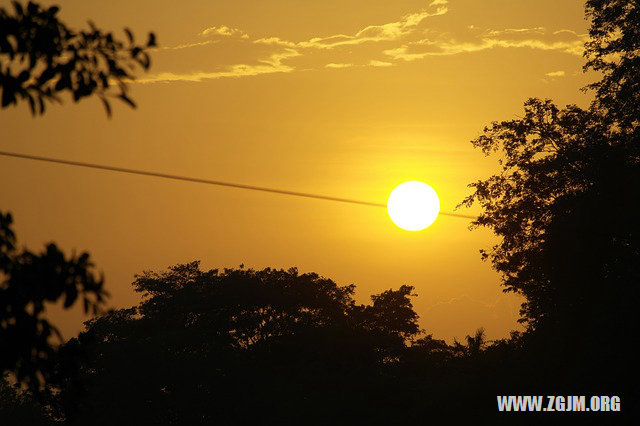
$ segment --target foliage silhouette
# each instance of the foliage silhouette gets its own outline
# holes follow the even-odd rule
[[[130,423],[162,425],[225,424],[363,424],[398,424],[423,422],[425,418],[436,424],[450,423],[513,424],[514,419],[496,411],[496,395],[575,394],[575,377],[560,376],[538,352],[532,352],[531,336],[514,333],[511,339],[487,342],[482,328],[453,345],[424,334],[417,326],[417,316],[411,304],[412,288],[407,285],[372,296],[371,304],[358,304],[353,300],[354,285],[342,287],[316,274],[300,274],[295,270],[256,270],[233,269],[201,271],[198,262],[175,266],[162,273],[145,272],[132,283],[144,296],[139,306],[115,311],[86,322],[86,331],[67,343],[63,349],[83,355],[76,371],[63,373],[60,393],[52,405],[58,418],[65,418],[68,425]],[[580,424],[591,424],[588,418]]]
[[[4,426],[22,426],[26,425],[33,426],[50,426],[55,424],[50,418],[47,408],[36,402],[27,394],[12,386],[4,376],[0,378],[0,423]]]
[[[621,395],[624,412],[584,417],[563,417],[563,422],[586,424],[637,424],[638,416],[637,359],[629,340],[637,327],[638,285],[640,278],[640,230],[636,202],[640,195],[638,92],[639,3],[616,0],[588,0],[586,14],[592,18],[591,41],[586,46],[587,68],[604,72],[602,80],[591,86],[597,96],[590,108],[558,107],[551,100],[528,99],[523,118],[492,123],[472,143],[486,154],[500,154],[500,173],[471,185],[473,192],[462,204],[478,203],[483,210],[473,226],[487,226],[502,240],[482,254],[502,276],[505,289],[525,296],[520,316],[527,330],[498,341],[486,341],[483,328],[452,346],[421,331],[411,303],[413,288],[407,285],[372,296],[370,305],[356,304],[353,285],[343,287],[316,274],[299,274],[297,270],[249,269],[201,270],[198,262],[173,267],[163,273],[145,272],[132,283],[144,298],[138,306],[113,311],[88,321],[84,332],[60,348],[52,375],[61,388],[50,402],[54,417],[72,425],[121,423],[171,425],[260,423],[265,424],[392,424],[415,423],[539,424],[540,417],[515,417],[496,412],[496,395]],[[0,245],[14,250],[9,226]],[[9,265],[15,257],[2,255],[1,260]],[[9,391],[5,400],[17,401]]]
[[[115,97],[135,108],[135,103],[129,98],[127,82],[133,80],[136,65],[146,70],[150,65],[148,49],[156,45],[154,33],[150,33],[145,45],[136,45],[131,30],[125,29],[127,44],[117,40],[112,33],[104,32],[89,22],[91,31],[73,31],[57,18],[59,8],[55,6],[45,8],[33,1],[24,5],[14,0],[12,12],[0,7],[0,83],[2,108],[17,104],[19,100],[26,100],[33,115],[45,113],[45,101],[60,101],[59,93],[69,92],[75,101],[93,95],[101,99],[108,115],[112,115],[109,97]],[[56,375],[57,350],[52,340],[53,336],[61,337],[56,327],[44,317],[46,303],[62,302],[65,310],[81,299],[85,313],[99,313],[107,294],[103,288],[103,279],[95,276],[88,254],[66,256],[52,242],[41,255],[25,250],[17,252],[15,235],[11,228],[12,216],[0,212],[0,341],[0,372],[12,371],[19,383],[26,383],[36,393]],[[65,363],[71,362],[68,353]]]
[[[637,217],[637,200],[640,196],[640,119],[638,58],[640,58],[639,3],[635,1],[593,0],[586,3],[587,16],[592,18],[591,39],[586,45],[587,69],[602,71],[602,79],[586,89],[595,89],[595,100],[587,110],[571,105],[561,109],[549,100],[531,99],[525,102],[525,115],[519,119],[492,123],[472,143],[487,155],[500,154],[501,173],[469,185],[475,190],[462,204],[478,203],[484,211],[472,225],[490,227],[502,240],[483,255],[502,276],[505,289],[525,296],[520,318],[528,328],[514,347],[522,347],[524,361],[551,386],[623,393],[627,406],[632,407],[639,401],[638,389],[628,378],[639,373],[633,353],[611,343],[628,340],[630,331],[640,326],[635,310],[640,302],[640,295],[637,284],[640,280],[640,226]]]
[[[472,143],[487,155],[498,151],[500,155],[501,173],[470,185],[475,191],[462,203],[469,206],[476,201],[484,210],[473,225],[490,227],[503,240],[489,251],[482,250],[482,258],[491,260],[495,269],[502,274],[506,291],[518,292],[526,297],[521,313],[523,322],[535,327],[557,302],[550,294],[549,278],[542,264],[545,251],[545,237],[553,220],[557,200],[586,191],[601,179],[601,174],[614,164],[605,164],[606,154],[614,141],[609,136],[609,128],[598,113],[571,106],[561,110],[549,100],[530,99],[525,104],[524,117],[517,119],[493,123]]]
[[[67,258],[53,243],[49,244],[43,252],[38,254],[27,250],[16,250],[16,238],[11,226],[12,222],[11,214],[0,214],[0,340],[2,347],[0,354],[0,372],[13,371],[19,383],[25,383],[33,390],[38,390],[54,373],[56,358],[56,349],[51,339],[56,335],[62,343],[59,331],[43,316],[46,312],[46,303],[51,303],[61,300],[65,309],[71,307],[77,300],[81,300],[85,313],[97,314],[107,293],[103,289],[103,280],[95,276],[91,262],[87,253]]]
[[[357,305],[353,299],[354,285],[342,287],[316,274],[299,274],[296,269],[272,270],[233,269],[201,271],[198,262],[173,267],[161,274],[146,272],[133,282],[136,291],[143,292],[143,301],[136,307],[118,310],[87,322],[87,331],[67,344],[78,347],[86,356],[77,375],[78,381],[63,386],[61,407],[72,424],[86,424],[98,411],[102,414],[98,424],[112,424],[119,421],[144,421],[155,424],[234,423],[260,419],[267,423],[278,419],[301,420],[309,416],[327,421],[350,411],[350,404],[364,407],[364,401],[353,400],[383,378],[385,366],[397,363],[409,343],[421,333],[410,300],[412,287],[406,286],[374,296],[370,305]]]
[[[0,7],[0,87],[2,91],[1,104],[2,108],[17,104],[19,100],[27,101],[33,115],[44,114],[46,101],[60,101],[59,93],[69,92],[75,102],[92,95],[99,97],[108,115],[112,115],[109,98],[117,98],[135,109],[135,102],[129,97],[127,83],[135,78],[133,73],[137,65],[146,71],[150,65],[149,48],[156,46],[155,35],[149,32],[148,41],[143,45],[136,44],[133,34],[129,29],[125,29],[127,42],[118,41],[111,32],[104,32],[89,21],[90,31],[74,31],[57,19],[59,8],[55,6],[45,8],[34,2],[28,2],[25,6],[14,0],[12,13]]]
[[[640,109],[640,82],[638,76],[640,72],[640,16],[640,7],[637,1],[621,0],[587,0],[586,5],[586,16],[591,19],[590,38],[586,45],[585,54],[588,60],[585,66],[586,71],[591,69],[602,73],[603,78],[587,87],[596,91],[595,107],[606,111],[602,118],[612,121],[624,131],[636,131],[639,124],[638,113]]]

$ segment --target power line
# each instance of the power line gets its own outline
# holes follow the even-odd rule
[[[285,195],[330,201],[386,208],[386,204],[323,195],[292,191],[249,185],[197,178],[154,172],[132,169],[67,160],[4,151],[0,151],[0,155],[9,157],[68,165],[109,171],[162,178],[183,181],[227,187]],[[439,213],[443,215],[462,218],[475,219],[473,216],[455,213],[443,212]]]

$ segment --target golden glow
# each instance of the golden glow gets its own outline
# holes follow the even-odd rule
[[[427,0],[372,2],[351,0],[250,2],[233,0],[201,1],[196,8],[149,0],[110,2],[57,0],[61,17],[72,29],[86,29],[89,17],[101,28],[125,39],[121,28],[129,26],[141,42],[147,31],[155,31],[161,47],[153,51],[151,70],[130,86],[137,110],[116,101],[111,121],[97,98],[50,105],[44,117],[33,119],[26,104],[0,110],[0,149],[83,161],[378,202],[381,190],[388,195],[396,184],[420,178],[435,185],[443,211],[449,210],[472,192],[466,185],[500,171],[493,157],[486,158],[469,143],[490,121],[507,119],[521,113],[524,100],[530,96],[561,99],[563,104],[583,104],[588,101],[578,89],[593,81],[593,75],[581,74],[583,35],[589,31],[582,1],[533,0],[505,1],[450,0],[447,13],[435,15],[444,3]],[[13,212],[19,241],[34,251],[51,239],[67,250],[88,250],[105,277],[113,308],[138,304],[141,296],[131,287],[131,277],[145,269],[159,270],[175,263],[201,259],[204,267],[298,267],[305,272],[318,272],[342,285],[354,282],[360,298],[408,283],[415,285],[418,297],[412,299],[422,325],[435,338],[454,339],[484,325],[491,340],[507,337],[517,324],[520,297],[502,293],[498,274],[479,259],[478,250],[499,242],[489,229],[467,230],[468,220],[444,217],[421,234],[398,229],[380,209],[188,184],[3,158],[0,162],[0,210]],[[82,311],[61,309],[50,315],[68,339],[84,329]]]
[[[388,212],[391,219],[397,226],[405,230],[412,231],[420,231],[430,226],[436,219],[440,210],[440,202],[437,194],[432,187],[423,182],[417,181],[408,181],[397,186],[391,193],[388,199],[387,206]]]

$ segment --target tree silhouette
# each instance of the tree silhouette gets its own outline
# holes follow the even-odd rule
[[[478,203],[484,211],[472,225],[489,227],[501,238],[500,242],[482,254],[502,276],[505,291],[517,292],[525,297],[520,320],[527,325],[527,332],[513,344],[526,350],[524,358],[534,373],[527,380],[532,384],[544,377],[548,386],[573,387],[599,392],[603,389],[623,393],[631,405],[638,399],[637,387],[627,378],[639,369],[632,353],[611,343],[624,341],[639,324],[635,311],[640,301],[637,284],[640,280],[640,227],[637,217],[637,200],[640,195],[639,111],[638,106],[640,38],[637,22],[640,15],[640,3],[635,1],[593,0],[586,4],[587,16],[592,18],[591,39],[586,45],[587,68],[602,71],[603,79],[588,87],[595,90],[595,100],[587,110],[571,105],[561,109],[550,100],[530,99],[526,104],[523,118],[493,123],[471,143],[488,155],[499,154],[500,173],[472,184],[473,192],[462,204]],[[606,372],[592,367],[605,364],[612,366]]]
[[[85,323],[86,331],[52,352],[40,331],[55,332],[42,316],[44,301],[64,297],[70,305],[79,297],[98,307],[104,294],[86,256],[66,258],[52,245],[42,254],[16,251],[10,216],[0,216],[0,265],[6,278],[0,287],[2,333],[20,322],[18,353],[2,352],[2,361],[35,384],[44,371],[59,387],[48,407],[56,418],[72,425],[151,424],[366,424],[445,423],[512,424],[514,419],[495,412],[495,395],[622,395],[624,420],[634,418],[638,399],[637,362],[630,340],[639,322],[635,313],[640,300],[640,228],[636,206],[640,193],[640,154],[638,150],[638,1],[589,0],[585,9],[592,19],[591,40],[586,46],[587,68],[603,71],[603,80],[591,86],[597,96],[588,110],[572,105],[561,108],[549,100],[528,99],[522,118],[492,123],[472,144],[488,155],[499,154],[500,173],[472,184],[473,192],[462,204],[478,203],[484,211],[473,224],[492,229],[501,241],[481,254],[502,274],[504,288],[526,297],[520,314],[527,330],[498,341],[487,341],[482,328],[453,345],[422,334],[411,301],[414,289],[407,285],[372,296],[369,305],[354,302],[355,285],[341,286],[316,274],[299,274],[297,270],[249,269],[201,270],[198,262],[175,266],[162,273],[144,272],[132,284],[143,300],[135,307],[108,312]],[[40,408],[0,381],[0,415],[22,407]],[[602,417],[580,418],[580,423],[602,424]],[[51,288],[40,284],[49,280],[56,284]],[[605,420],[622,424],[620,416]]]
[[[469,206],[476,202],[484,209],[473,225],[490,227],[503,240],[489,251],[482,250],[483,258],[491,260],[495,269],[501,273],[506,290],[523,294],[526,299],[521,311],[522,320],[534,328],[558,301],[552,297],[548,274],[543,265],[546,235],[553,220],[558,200],[586,191],[600,180],[602,172],[615,166],[606,163],[606,152],[612,151],[611,145],[617,140],[610,137],[610,130],[597,111],[585,111],[573,105],[561,110],[549,100],[531,99],[525,103],[524,117],[517,119],[493,123],[472,143],[486,154],[500,153],[501,173],[470,185],[475,191],[462,203]]]
[[[385,379],[382,373],[399,359],[403,348],[420,333],[410,299],[412,287],[406,286],[373,296],[371,305],[357,305],[353,299],[354,285],[342,287],[316,274],[299,274],[296,270],[250,269],[200,270],[198,262],[176,266],[161,274],[149,272],[137,277],[133,285],[144,297],[137,307],[119,310],[89,321],[86,331],[67,345],[80,347],[87,356],[79,371],[80,385],[71,383],[62,389],[62,404],[72,424],[84,424],[98,412],[102,413],[98,424],[111,424],[118,421],[143,421],[160,424],[233,423],[259,419],[265,423],[301,419],[313,412],[314,419],[333,419],[367,409],[365,397]]]
[[[3,375],[0,379],[0,421],[3,426],[21,426],[25,425],[36,426],[50,426],[56,424],[50,418],[45,407],[31,399],[30,397],[15,386],[12,386]]]
[[[1,103],[2,108],[17,104],[19,100],[27,101],[33,114],[44,114],[46,101],[60,101],[60,93],[69,92],[75,102],[92,95],[100,98],[108,115],[112,115],[109,98],[117,98],[134,108],[136,103],[128,96],[127,82],[135,79],[134,71],[137,65],[146,71],[150,65],[148,49],[156,45],[154,33],[150,33],[145,45],[136,45],[132,31],[125,29],[127,42],[118,41],[111,32],[104,32],[89,21],[90,31],[74,31],[57,19],[59,8],[55,6],[45,8],[34,2],[28,2],[25,6],[14,0],[13,13],[0,7],[0,86],[2,90]]]
[[[462,356],[471,357],[475,357],[479,355],[486,346],[485,330],[481,327],[482,328],[477,329],[474,336],[467,335],[465,339],[466,341],[466,345],[461,344],[457,339],[454,339],[454,344],[453,348],[454,352],[461,354]]]
[[[586,5],[587,17],[591,19],[590,38],[586,45],[585,54],[588,60],[584,68],[602,72],[602,78],[588,87],[596,90],[595,106],[607,112],[603,118],[613,121],[624,130],[631,131],[639,125],[638,112],[640,108],[640,82],[638,77],[640,70],[640,6],[636,0],[587,0]]]
[[[56,349],[50,338],[58,336],[61,344],[61,337],[56,327],[45,318],[46,304],[62,300],[64,308],[70,308],[77,300],[81,301],[85,313],[98,313],[106,295],[103,289],[103,281],[95,275],[87,253],[67,258],[53,243],[49,244],[43,252],[38,254],[27,250],[16,250],[16,236],[11,228],[12,220],[11,214],[0,214],[0,340],[2,347],[0,354],[0,372],[13,371],[18,382],[27,384],[33,390],[37,390],[50,379],[55,369]]]
[[[634,270],[632,263],[638,246],[635,221],[626,213],[635,209],[631,201],[635,199],[639,157],[637,127],[640,122],[638,96],[640,85],[640,73],[636,72],[640,50],[640,30],[636,24],[640,14],[640,5],[636,2],[612,0],[593,0],[586,3],[586,12],[592,23],[585,54],[589,60],[584,68],[603,71],[603,78],[589,87],[596,89],[595,103],[586,111],[572,104],[561,110],[549,100],[531,99],[526,102],[524,116],[518,119],[492,123],[472,144],[488,155],[499,152],[501,173],[469,185],[475,190],[462,204],[479,203],[484,210],[473,226],[487,226],[503,239],[500,243],[482,254],[502,274],[506,291],[515,291],[525,296],[521,319],[535,328],[538,322],[554,316],[554,311],[581,304],[580,293],[586,286],[567,291],[569,279],[583,282],[602,281],[612,268]],[[570,250],[568,241],[581,242]],[[623,246],[629,253],[621,253]]]
[[[150,67],[149,48],[155,46],[155,35],[150,33],[146,45],[136,45],[131,30],[125,29],[128,43],[119,42],[111,33],[101,31],[90,22],[91,31],[73,31],[57,19],[58,7],[45,8],[32,1],[24,5],[14,0],[12,12],[0,7],[0,83],[2,108],[17,104],[19,100],[27,101],[33,114],[44,114],[46,101],[60,101],[60,93],[69,92],[75,101],[93,95],[101,99],[108,115],[112,114],[109,97],[115,97],[135,108],[135,103],[129,98],[127,82],[133,80],[136,66],[146,69]],[[57,351],[51,337],[59,336],[58,329],[45,318],[46,304],[62,300],[63,308],[70,308],[77,300],[82,300],[84,313],[99,313],[107,294],[103,288],[103,280],[95,275],[88,253],[67,256],[51,242],[41,254],[17,250],[11,215],[0,212],[0,344],[0,372],[12,371],[19,383],[26,383],[33,391],[37,391],[55,376]]]

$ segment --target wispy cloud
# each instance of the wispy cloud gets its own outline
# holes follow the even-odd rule
[[[136,80],[137,82],[142,83],[171,82],[179,81],[192,82],[200,82],[204,80],[208,80],[224,78],[235,78],[249,76],[254,76],[263,74],[284,73],[294,71],[293,67],[283,64],[284,60],[301,55],[296,51],[288,48],[286,51],[272,54],[268,59],[259,60],[257,64],[237,64],[230,66],[223,70],[208,72],[178,73],[166,72]]]
[[[288,47],[292,48],[297,47],[297,43],[281,39],[278,37],[269,37],[265,38],[261,38],[253,41],[254,43],[259,44],[272,45]]]
[[[204,46],[216,43],[219,42],[216,40],[207,40],[205,41],[197,42],[180,44],[175,46],[161,46],[155,49],[158,50],[177,50],[191,48],[195,47]]]
[[[557,71],[555,71],[546,73],[545,75],[548,77],[553,77],[551,78],[559,77],[563,77],[566,75],[565,71],[561,70]]]
[[[249,35],[239,29],[229,27],[225,25],[220,26],[214,26],[204,29],[197,36],[209,38],[207,40],[190,42],[191,43],[185,43],[174,46],[163,46],[158,48],[158,50],[177,50],[190,48],[204,46],[220,42],[221,38],[229,37],[238,38],[244,40],[249,40]]]
[[[510,28],[499,30],[491,30],[487,32],[491,36],[497,36],[517,34],[545,34],[547,30],[543,27],[536,27],[532,28]]]
[[[244,32],[236,28],[232,28],[225,25],[220,26],[213,26],[205,29],[198,34],[201,36],[211,36],[234,37],[239,37],[243,39],[247,39],[250,37]]]
[[[398,40],[407,35],[414,32],[419,25],[426,19],[430,17],[442,15],[448,12],[447,0],[435,0],[430,4],[430,8],[418,12],[405,15],[400,20],[379,25],[371,25],[364,28],[351,35],[339,34],[322,37],[315,37],[305,41],[295,42],[274,37],[262,38],[254,41],[254,43],[263,44],[269,44],[290,47],[302,48],[333,49],[337,47],[358,45],[369,42],[391,41]]]
[[[581,57],[587,36],[578,34],[568,30],[561,30],[550,33],[541,27],[532,28],[493,30],[486,31],[470,41],[459,41],[454,38],[437,37],[410,42],[396,48],[386,49],[383,53],[395,60],[412,61],[423,59],[430,56],[443,56],[469,53],[498,48],[526,48],[544,51],[556,51]]]
[[[370,62],[369,60],[369,65],[375,67],[386,67],[393,66],[393,63],[389,62],[382,61],[378,60],[371,60]]]
[[[256,45],[272,46],[278,50],[272,53],[265,59],[256,60],[256,64],[233,64],[222,69],[209,72],[196,72],[186,73],[164,72],[136,81],[143,83],[179,81],[189,81],[196,82],[209,79],[250,76],[272,73],[285,73],[294,71],[294,66],[285,64],[286,60],[301,56],[305,56],[314,51],[327,51],[346,46],[356,46],[368,43],[397,41],[410,34],[414,33],[422,22],[429,17],[442,15],[447,12],[447,0],[433,0],[428,7],[417,12],[405,15],[399,20],[378,25],[370,25],[365,27],[353,34],[339,34],[317,37],[302,41],[295,41],[285,40],[276,36],[259,38],[251,41],[247,33],[237,28],[233,28],[225,25],[209,27],[201,31],[198,36],[212,39],[165,48],[167,50],[175,50],[207,45],[233,39],[252,43]],[[346,68],[358,66],[384,67],[394,65],[389,62],[371,59],[358,64],[338,62],[329,62],[323,67],[328,68]]]
[[[353,65],[355,64],[345,63],[329,63],[325,65],[325,68],[333,68],[337,69],[342,68],[347,68],[355,66]]]
[[[137,81],[146,82],[189,81],[250,76],[274,73],[289,73],[299,69],[343,69],[359,67],[388,67],[408,62],[422,60],[433,57],[475,53],[495,49],[530,49],[539,51],[558,52],[571,55],[581,55],[587,36],[568,29],[549,30],[542,26],[527,28],[500,28],[484,29],[469,22],[443,31],[443,23],[429,19],[450,14],[448,0],[433,0],[422,9],[386,23],[365,26],[352,33],[321,35],[302,40],[288,40],[275,35],[252,38],[243,30],[225,25],[211,26],[197,33],[199,38],[190,43],[159,49],[164,51],[183,50],[198,47],[216,52],[210,56],[200,53],[191,55],[206,71],[182,72],[168,71]],[[227,65],[211,60],[217,52],[223,52],[237,58]],[[561,77],[560,70],[547,74],[549,78]],[[183,56],[189,57],[186,51]]]
[[[363,64],[343,63],[329,63],[325,65],[325,68],[341,69],[341,68],[364,67],[386,67],[393,66],[393,63],[389,62],[382,61],[376,60],[371,60],[368,62]]]

